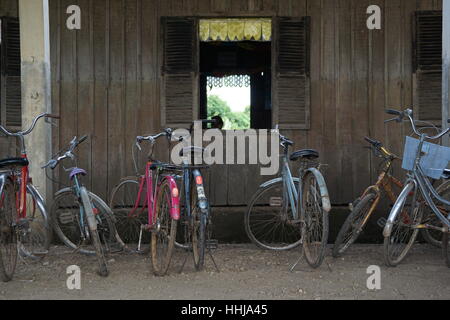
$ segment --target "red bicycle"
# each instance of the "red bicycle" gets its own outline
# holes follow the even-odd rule
[[[113,211],[116,218],[116,227],[120,237],[127,243],[127,249],[140,253],[144,252],[141,248],[143,240],[143,231],[149,231],[151,235],[150,243],[153,268],[155,275],[164,276],[168,271],[174,247],[177,229],[177,223],[180,218],[180,206],[179,191],[175,178],[172,174],[165,174],[164,171],[169,170],[174,166],[152,160],[151,156],[145,167],[145,175],[138,177],[128,177],[123,179],[114,189],[112,193],[110,207]],[[145,137],[140,136],[136,137],[136,144],[140,149],[140,144],[144,141],[149,141],[153,147],[158,138],[166,137],[170,140],[172,133],[171,129],[167,129],[158,135]],[[138,241],[135,249],[130,249],[131,243]],[[143,214],[147,208],[148,215]]]
[[[48,252],[51,238],[50,225],[44,199],[32,183],[32,179],[29,175],[29,163],[25,144],[24,137],[32,132],[35,127],[38,120],[42,118],[50,118],[59,119],[59,116],[48,114],[41,114],[34,119],[31,126],[28,130],[15,133],[10,132],[0,125],[0,131],[9,136],[18,138],[21,146],[21,156],[18,158],[12,158],[0,160],[0,278],[5,282],[11,280],[16,266],[18,251],[23,256],[38,260],[44,257]]]

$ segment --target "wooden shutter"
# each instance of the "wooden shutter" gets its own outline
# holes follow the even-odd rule
[[[1,90],[0,97],[0,118],[2,125],[14,130],[21,129],[21,65],[20,42],[20,26],[18,18],[1,18],[1,51],[0,74],[0,86]]]
[[[198,47],[198,38],[197,23],[195,19],[191,18],[162,18],[163,32],[163,65],[162,69],[163,75],[162,110],[162,125],[173,127],[185,127],[191,123],[198,115],[198,61],[197,57]]]
[[[277,19],[274,32],[275,36],[274,55],[275,70],[273,91],[274,103],[274,118],[275,124],[279,124],[280,128],[289,129],[301,129],[306,130],[310,129],[310,80],[309,71],[310,49],[310,17],[294,18],[286,18],[282,17]]]
[[[415,96],[414,103],[417,111],[415,111],[417,119],[427,121],[441,121],[442,117],[442,21],[442,11],[420,11],[415,13],[415,43],[414,48],[415,52],[414,56],[415,74],[414,87]]]

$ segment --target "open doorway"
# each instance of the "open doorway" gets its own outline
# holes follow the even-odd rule
[[[200,107],[201,119],[216,115],[220,115],[224,120],[225,124],[224,129],[236,130],[251,129],[270,129],[272,124],[271,85],[271,42],[245,41],[229,42],[223,41],[215,42],[200,42]]]

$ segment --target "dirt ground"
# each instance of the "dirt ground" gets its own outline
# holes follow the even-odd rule
[[[303,259],[294,272],[289,272],[290,266],[299,258],[299,250],[284,252],[274,252],[262,251],[251,245],[220,245],[213,255],[221,272],[216,271],[211,259],[207,258],[207,269],[202,272],[195,272],[190,255],[183,271],[179,273],[181,264],[186,254],[180,250],[176,252],[169,275],[165,277],[154,277],[151,272],[151,262],[148,255],[115,254],[109,257],[110,274],[109,278],[101,278],[95,272],[96,267],[95,258],[70,253],[65,247],[57,246],[53,247],[48,257],[41,263],[19,262],[14,281],[7,283],[0,283],[0,300],[19,299],[210,299],[246,299],[255,300],[295,299],[450,299],[450,270],[445,266],[439,250],[426,245],[416,245],[406,261],[398,268],[387,268],[382,263],[382,247],[378,245],[354,245],[343,258],[333,259],[329,251],[322,267],[313,271]],[[66,284],[67,278],[66,269],[69,265],[78,265],[81,269],[81,290],[68,290]],[[381,269],[381,290],[372,291],[367,289],[367,268],[371,265],[379,265]]]

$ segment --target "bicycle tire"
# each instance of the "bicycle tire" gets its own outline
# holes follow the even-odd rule
[[[17,247],[18,240],[17,231],[14,225],[16,221],[17,213],[14,185],[8,178],[5,183],[3,191],[0,195],[0,277],[3,282],[8,282],[12,280],[17,263],[18,252]]]
[[[283,181],[278,181],[274,183],[259,189],[257,191],[252,198],[248,207],[244,218],[245,230],[248,237],[251,241],[261,249],[277,251],[283,251],[290,250],[299,246],[301,243],[300,225],[289,225],[288,217],[282,217],[286,219],[286,224],[282,219],[280,212],[277,213],[275,209],[279,207],[267,205],[272,198],[280,198],[280,188],[282,194],[283,186]],[[265,232],[264,226],[262,231],[258,232],[251,227],[252,222],[258,214],[265,215],[273,215],[275,219],[281,219],[280,223],[275,227],[270,222],[268,225],[269,230],[273,230],[274,236],[279,238],[272,242],[272,237]],[[289,232],[293,236],[276,234],[276,231],[283,228]],[[298,190],[298,181],[294,181],[295,186]],[[281,202],[285,203],[283,194],[281,196]],[[270,197],[270,192],[273,192],[273,197]],[[290,210],[290,203],[286,211]],[[269,199],[264,199],[264,197],[269,197]],[[265,240],[270,238],[270,241]]]
[[[426,229],[422,229],[421,234],[425,241],[433,246],[437,248],[442,248],[442,232],[436,230]],[[426,210],[426,213],[424,213],[424,221],[431,225],[442,228],[443,227],[442,222],[431,210]],[[450,200],[450,181],[446,181],[436,189],[437,193],[445,199]]]
[[[52,239],[51,224],[48,218],[44,202],[40,200],[36,194],[32,191],[34,187],[29,185],[27,188],[26,207],[27,207],[26,214],[26,223],[27,225],[26,230],[19,230],[19,247],[21,256],[37,261],[41,260],[46,256],[49,251]],[[35,214],[37,210],[40,214]]]
[[[208,209],[203,210],[199,207],[198,200],[198,192],[197,187],[194,180],[191,183],[192,187],[191,198],[191,208],[193,208],[192,214],[191,231],[192,247],[194,262],[195,267],[197,271],[201,271],[203,269],[204,265],[206,246],[206,235],[207,221],[209,214],[203,211]]]
[[[390,267],[396,267],[404,260],[415,241],[419,232],[419,229],[410,227],[415,225],[421,223],[423,214],[423,207],[419,202],[420,195],[417,187],[414,183],[413,188],[404,199],[393,225],[391,233],[388,237],[384,236],[384,256],[385,264]],[[411,208],[407,211],[404,210],[405,206]],[[412,204],[414,197],[416,197],[415,203]],[[397,246],[401,250],[395,250]],[[410,199],[411,195],[415,196],[411,199]]]
[[[201,186],[197,185],[195,179],[193,177],[191,180],[192,191],[191,194],[192,195],[191,208],[194,208],[192,215],[192,253],[193,253],[195,269],[198,271],[202,270],[205,264],[205,258],[207,234],[208,223],[210,217],[209,206],[207,202],[205,191],[202,184]],[[199,199],[203,199],[205,207],[202,209]],[[195,177],[201,177],[200,172],[197,172],[198,175]]]
[[[90,242],[82,243],[80,226],[79,221],[80,204],[78,199],[73,193],[72,188],[58,192],[54,199],[50,212],[53,229],[61,241],[68,247],[76,251],[86,255],[96,255],[96,249],[92,247],[93,243]],[[101,238],[108,252],[112,244],[118,241],[113,219],[112,214],[109,208],[99,197],[88,191],[89,196],[94,202],[94,206],[100,213],[96,215],[99,220],[99,228],[101,231]],[[83,225],[87,226],[86,214]]]
[[[341,256],[358,238],[362,231],[364,227],[362,224],[366,219],[369,212],[377,198],[376,194],[370,193],[361,199],[348,216],[345,221],[339,232],[332,250],[332,254],[334,258]]]
[[[136,210],[136,215],[130,216],[129,213],[133,209],[136,202],[140,184],[140,180],[136,177],[131,177],[123,180],[113,189],[110,202],[110,207],[116,220],[116,228],[119,236],[124,242],[128,250],[133,252],[142,254],[150,251],[150,243],[151,237],[149,233],[145,232],[141,232],[141,226],[148,224],[147,206],[143,207],[146,195],[146,188],[144,187],[141,194],[140,205]],[[141,235],[141,244],[149,245],[144,249],[138,248],[138,243]]]
[[[324,259],[326,246],[328,242],[329,224],[328,212],[324,208],[323,201],[324,195],[322,192],[316,177],[312,172],[307,172],[304,177],[303,180],[304,185],[302,189],[303,193],[302,199],[299,199],[302,203],[303,210],[301,212],[303,245],[303,249],[307,263],[313,268],[318,268],[322,263]]]
[[[177,221],[170,216],[170,205],[171,190],[167,181],[164,181],[159,188],[156,199],[156,207],[154,219],[159,226],[158,230],[152,231],[151,238],[151,253],[153,269],[153,273],[157,276],[163,276],[167,274],[170,264],[173,252],[177,228]],[[168,243],[162,243],[166,241]]]

